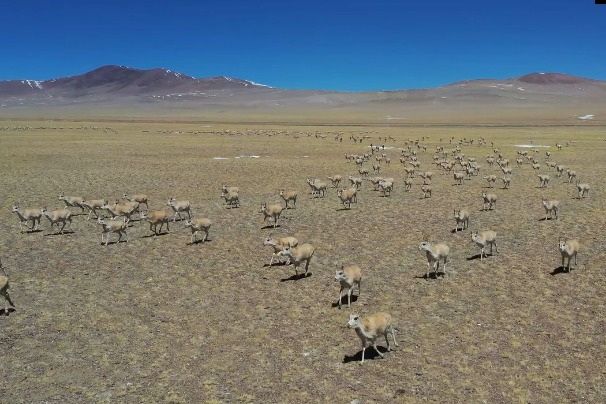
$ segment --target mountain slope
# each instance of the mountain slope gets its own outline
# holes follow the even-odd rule
[[[164,105],[168,106],[198,108],[205,106],[256,108],[296,108],[302,106],[318,108],[348,108],[413,106],[418,107],[432,107],[443,106],[447,108],[478,105],[485,106],[526,108],[533,105],[606,104],[606,82],[558,73],[531,73],[523,76],[501,80],[492,79],[467,80],[435,88],[393,91],[361,92],[340,92],[316,90],[297,90],[277,89],[245,80],[225,77],[217,77],[198,79],[184,74],[161,68],[144,70],[109,64],[80,75],[43,81],[25,80],[0,81],[0,106],[5,108],[34,106],[87,104],[92,103],[99,105],[105,103],[137,106]]]

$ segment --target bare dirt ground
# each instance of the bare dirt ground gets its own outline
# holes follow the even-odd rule
[[[13,403],[132,402],[410,402],[604,402],[606,398],[606,351],[604,253],[606,147],[604,127],[454,127],[426,128],[229,125],[172,123],[2,121],[0,135],[0,253],[10,276],[11,295],[17,309],[0,318],[0,401]],[[129,241],[100,246],[100,225],[77,216],[71,234],[53,235],[45,217],[39,232],[21,233],[11,206],[59,208],[61,194],[115,200],[125,192],[149,194],[151,209],[167,209],[167,198],[190,199],[195,215],[212,219],[211,242],[188,245],[190,234],[183,223],[170,224],[170,233],[153,238],[146,223],[135,221],[128,231]],[[398,148],[385,151],[393,161],[381,174],[397,179],[392,197],[382,197],[365,181],[351,210],[342,210],[334,189],[316,200],[309,193],[306,178],[356,174],[355,165],[344,160],[344,153],[365,153],[370,143],[402,148],[406,140],[426,137],[427,152],[419,151],[420,169],[434,171],[433,196],[423,200],[418,176],[410,192],[405,192]],[[383,310],[393,314],[400,346],[380,359],[369,348],[364,366],[357,366],[361,356],[360,339],[346,325],[350,311],[364,315]],[[451,151],[448,138],[487,138],[488,146],[462,145],[462,152],[482,164],[482,174],[457,186],[431,162],[437,145]],[[317,247],[309,277],[296,279],[292,266],[268,265],[271,251],[261,243],[269,233],[294,236]],[[483,160],[492,151],[491,142],[511,161],[513,172],[510,190],[496,182],[497,206],[494,211],[482,211],[483,174],[502,174]],[[336,307],[339,285],[334,281],[335,265],[357,263],[363,270],[362,292],[349,309]],[[448,276],[425,279],[426,257],[417,247],[425,233],[450,245]],[[285,211],[278,229],[265,228],[259,204],[278,198],[280,188],[298,190],[297,208]],[[548,189],[542,189],[530,165],[516,166],[516,144],[529,144],[540,145],[541,172],[552,176]],[[592,185],[588,198],[576,200],[576,188],[543,164],[546,149],[552,151],[552,159],[577,171],[579,179]],[[473,228],[497,230],[500,254],[478,260],[479,248],[469,240]],[[560,269],[559,236],[578,238],[582,246],[577,267],[569,274]],[[241,188],[241,208],[226,210],[219,195],[223,183]],[[454,234],[453,208],[468,207],[472,212],[470,229]],[[542,196],[562,201],[560,219],[543,221]],[[348,140],[351,134],[372,136],[361,145]],[[555,142],[576,141],[558,151]],[[377,136],[393,136],[397,141],[378,141]],[[333,140],[336,132],[343,133],[343,143]]]

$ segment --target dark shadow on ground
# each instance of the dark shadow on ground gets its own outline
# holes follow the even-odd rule
[[[311,274],[309,271],[306,276],[305,272],[298,275],[295,274],[290,277],[281,279],[281,282],[294,281],[305,278],[311,276]]]
[[[343,363],[356,362],[361,362],[362,358],[362,349],[355,354],[350,356],[348,355],[344,355]],[[374,360],[377,358],[381,358],[379,354],[372,347],[368,347],[365,351],[364,357],[365,361],[370,360]],[[379,351],[383,354],[389,352],[386,348],[382,346],[378,346]]]
[[[347,307],[348,299],[346,293],[341,299],[341,303],[346,309]],[[354,294],[352,294],[351,298],[351,302],[352,304],[358,300],[358,296]],[[333,304],[332,302],[332,307],[339,307],[339,302],[334,302]]]

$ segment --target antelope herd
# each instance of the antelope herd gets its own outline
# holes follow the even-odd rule
[[[192,205],[189,200],[178,200],[170,196],[166,203],[172,212],[164,210],[149,210],[150,198],[144,194],[123,194],[122,199],[110,204],[107,199],[87,199],[76,196],[65,196],[62,192],[58,199],[65,203],[65,208],[49,211],[46,207],[25,209],[16,204],[11,210],[18,215],[20,230],[25,226],[26,232],[37,232],[42,216],[48,219],[52,230],[57,226],[57,234],[63,234],[67,230],[73,232],[72,223],[77,214],[69,208],[76,208],[88,221],[94,213],[101,230],[101,244],[108,247],[112,233],[117,235],[116,244],[129,241],[127,231],[132,226],[133,216],[139,213],[139,222],[148,222],[151,236],[161,235],[164,225],[169,233],[169,224],[179,220],[185,222],[185,228],[191,230],[190,244],[196,243],[198,233],[202,233],[201,243],[208,241],[212,221],[205,217],[192,217]],[[354,162],[358,176],[335,174],[327,177],[332,187],[320,178],[308,177],[306,181],[310,188],[311,199],[324,198],[334,189],[343,210],[350,212],[361,191],[368,198],[368,191],[363,184],[367,182],[384,197],[390,197],[401,182],[405,193],[410,190],[422,160],[422,154],[429,148],[418,141],[406,141],[406,147],[402,148],[399,160],[402,164],[384,171],[394,171],[403,166],[401,180],[385,177],[369,177],[370,170],[363,165],[370,161],[374,175],[381,174],[382,164],[389,165],[391,158],[385,153],[378,155],[382,147],[370,145],[370,153],[357,154],[345,153],[346,162]],[[463,139],[449,152],[442,146],[437,146],[433,160],[438,172],[425,170],[418,173],[423,199],[432,197],[432,181],[442,173],[454,185],[462,185],[475,177],[484,179],[487,183],[486,188],[493,188],[498,178],[495,174],[478,175],[482,169],[474,157],[464,156],[462,148],[474,144],[472,139]],[[309,268],[316,249],[311,243],[301,243],[293,236],[276,237],[272,233],[263,240],[263,245],[273,247],[269,264],[270,268],[276,260],[287,259],[286,265],[292,265],[295,272],[295,279],[299,279],[299,268],[304,264],[303,279],[309,275]],[[364,363],[366,347],[371,346],[383,358],[377,347],[377,339],[383,335],[390,351],[389,334],[397,347],[391,314],[380,312],[363,318],[356,314],[350,314],[348,326],[355,330],[362,343],[362,358],[359,364]],[[427,264],[426,279],[431,279],[430,272],[436,280],[441,272],[446,279],[450,247],[444,242],[433,243],[429,234],[425,234],[417,249],[425,254]],[[535,173],[542,169],[534,156],[529,156],[527,151],[518,151],[515,170],[509,166],[509,162],[497,148],[485,158],[489,168],[496,164],[502,173],[503,190],[509,189],[512,176],[527,163]],[[294,190],[278,189],[279,202],[263,202],[259,211],[263,216],[263,223],[271,221],[267,227],[278,228],[282,212],[286,209],[297,209],[298,192]],[[334,278],[340,285],[338,307],[342,307],[344,292],[347,297],[347,308],[351,307],[353,290],[357,287],[357,298],[360,297],[362,270],[358,265],[352,264],[338,268]],[[488,229],[471,231],[471,242],[480,248],[479,261],[499,251],[497,245],[497,231]],[[578,200],[589,196],[589,185],[578,180],[576,171],[550,160],[552,152],[546,152],[546,167],[555,169],[558,179],[566,172],[568,184],[576,184]],[[578,240],[560,238],[557,245],[561,255],[561,268],[569,271],[572,257],[576,266],[580,244]],[[454,207],[455,234],[468,230],[473,211],[467,207]],[[240,208],[240,188],[223,185],[221,196],[225,201],[225,207]],[[545,211],[544,220],[559,219],[560,201],[543,198],[541,204]],[[6,301],[4,313],[9,315],[9,305],[14,307],[8,293],[9,279],[0,260],[0,267],[5,275],[0,275],[0,295]],[[496,210],[497,197],[495,193],[482,192],[482,211]],[[539,178],[539,188],[547,190],[550,177],[546,174],[534,174]],[[475,145],[485,145],[486,141],[480,137]],[[344,179],[349,181],[350,187],[340,187]],[[490,254],[486,255],[485,248],[490,246]],[[453,170],[458,163],[460,172]],[[103,217],[103,210],[110,217]],[[439,195],[440,187],[434,191]],[[353,142],[363,141],[357,138]],[[370,160],[376,154],[375,161]]]

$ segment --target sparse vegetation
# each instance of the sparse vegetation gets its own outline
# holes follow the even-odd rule
[[[602,246],[606,161],[602,127],[396,127],[254,124],[167,122],[1,121],[0,127],[31,127],[20,131],[0,131],[0,184],[6,206],[0,210],[2,261],[10,271],[10,296],[17,306],[0,319],[4,400],[8,402],[349,402],[358,399],[363,402],[602,402],[606,394],[598,359],[603,356],[603,313],[606,284],[599,275],[606,254]],[[116,200],[129,190],[148,193],[150,211],[163,208],[173,216],[165,201],[171,196],[189,198],[195,211],[213,220],[211,243],[188,246],[192,232],[182,224],[157,237],[135,216],[128,225],[128,242],[99,247],[100,226],[83,215],[73,217],[73,234],[49,235],[45,218],[40,232],[22,233],[12,206],[57,208],[59,192]],[[497,147],[504,158],[516,159],[515,145],[532,137],[535,144],[551,145],[554,161],[576,169],[581,180],[591,185],[591,194],[579,202],[575,185],[560,178],[541,190],[530,163],[515,168],[511,190],[494,189],[500,208],[483,213],[480,196],[487,185],[483,175],[502,175],[498,165],[482,167],[482,174],[453,187],[453,174],[432,162],[432,151],[443,144],[450,160],[459,140],[487,138],[483,145],[461,143],[461,152],[480,161]],[[379,135],[397,139],[393,146],[417,149],[414,139],[429,150],[418,149],[419,173],[434,169],[432,198],[420,199],[421,178],[410,178],[413,192],[403,192],[404,166],[383,164],[380,174],[396,179],[390,198],[379,198],[368,182],[358,190],[359,202],[352,211],[337,210],[342,204],[335,196],[315,199],[303,193],[306,175],[326,178],[340,172],[346,182],[357,166],[342,157],[344,153],[363,155]],[[351,305],[362,317],[383,310],[396,319],[399,347],[387,355],[383,336],[377,342],[384,361],[368,348],[363,372],[352,371],[362,359],[358,337],[346,327],[349,311],[336,308],[335,263],[354,262],[364,269],[365,294]],[[300,207],[283,211],[275,236],[291,235],[318,248],[309,266],[313,276],[295,282],[292,266],[267,266],[271,250],[260,243],[269,231],[261,228],[260,203],[278,198],[279,188],[299,189]],[[467,259],[480,251],[470,240],[469,232],[453,233],[453,207],[468,207],[472,227],[498,230],[500,256],[486,260]],[[416,249],[425,231],[449,245],[448,280],[426,279],[426,255]],[[561,269],[556,240],[559,234],[579,238],[582,249],[571,273]],[[242,185],[241,208],[226,210],[218,191],[225,184]],[[543,196],[562,201],[564,209],[561,219],[541,223]],[[115,131],[96,136],[78,126],[112,127]],[[572,137],[578,142],[557,152],[555,142]],[[331,132],[343,132],[343,142],[333,142]],[[348,141],[349,135],[372,137],[361,142]],[[313,136],[317,132],[329,135],[326,141]],[[393,159],[401,151],[385,150]],[[245,154],[263,157],[234,159]],[[36,130],[38,126],[65,128]],[[231,160],[212,160],[219,155]],[[542,172],[555,172],[543,165]]]

